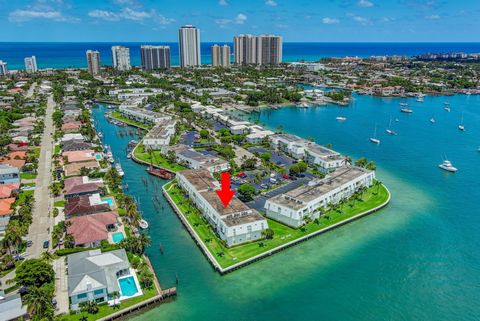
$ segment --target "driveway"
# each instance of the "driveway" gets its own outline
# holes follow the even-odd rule
[[[61,257],[58,259],[53,261],[53,266],[55,273],[55,298],[57,302],[57,308],[55,312],[57,314],[65,314],[69,313],[69,306],[68,287],[65,257]]]

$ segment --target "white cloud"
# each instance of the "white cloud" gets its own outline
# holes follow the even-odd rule
[[[281,29],[285,29],[288,28],[288,25],[284,24],[276,24],[276,27]]]
[[[247,16],[241,13],[240,13],[236,16],[235,21],[235,23],[240,24],[245,24],[243,23],[247,20]]]
[[[358,6],[366,8],[371,7],[375,6],[374,5],[374,3],[368,0],[359,0],[358,2]]]
[[[441,17],[438,15],[433,14],[435,15],[430,15],[425,17],[425,19],[430,20],[439,20]]]
[[[273,0],[266,0],[265,3],[267,6],[276,7],[277,5],[277,3]]]
[[[157,13],[155,10],[145,11],[138,11],[127,7],[118,12],[109,11],[105,10],[100,10],[96,9],[89,12],[88,15],[93,18],[109,21],[130,20],[140,22],[150,19],[161,25],[169,24],[176,20],[169,18]]]
[[[339,23],[339,20],[335,18],[325,17],[323,18],[321,19],[323,20],[321,20],[323,24],[335,24]]]
[[[225,0],[219,0],[219,5],[224,6],[228,6],[228,2]]]
[[[357,14],[348,13],[347,16],[350,17],[356,22],[360,24],[365,26],[367,25],[371,25],[372,23],[370,19],[361,16],[355,15]]]
[[[65,21],[66,19],[60,11],[48,11],[28,10],[16,10],[9,13],[9,18],[8,16],[9,21],[16,22],[21,22],[30,20],[35,19],[48,19],[56,21]]]
[[[239,13],[234,19],[224,18],[219,19],[215,19],[214,22],[222,27],[223,27],[229,24],[244,24],[246,20],[247,22],[248,17],[245,14]]]

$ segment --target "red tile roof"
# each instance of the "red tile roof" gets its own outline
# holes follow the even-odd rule
[[[103,203],[95,205],[91,205],[89,200],[89,196],[78,196],[69,198],[64,210],[67,217],[85,215],[97,213],[102,212],[107,212],[111,210],[110,206],[106,203]]]
[[[93,215],[75,217],[66,221],[67,223],[67,233],[73,236],[76,245],[81,245],[97,241],[108,240],[108,234],[107,225],[115,224],[118,218],[118,214],[114,212],[104,212],[106,213],[91,214]]]
[[[11,197],[13,192],[18,191],[20,187],[20,184],[18,183],[14,184],[4,184],[0,185],[0,199],[6,198],[10,198]]]
[[[5,199],[0,199],[0,216],[9,215],[11,215],[13,212],[12,208],[11,210],[11,205],[15,202],[16,198],[7,198]]]

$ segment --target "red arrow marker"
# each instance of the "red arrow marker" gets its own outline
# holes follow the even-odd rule
[[[235,193],[234,191],[230,189],[230,173],[228,172],[222,172],[221,175],[221,188],[220,190],[216,190],[216,192],[223,204],[225,208],[227,207]]]

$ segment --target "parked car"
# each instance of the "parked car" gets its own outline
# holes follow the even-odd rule
[[[47,240],[46,239],[43,243],[43,247],[44,249],[48,249],[49,247],[49,241]]]
[[[29,240],[28,242],[27,240],[26,246],[28,247],[32,246],[33,242],[34,241]]]
[[[246,178],[247,176],[248,175],[244,172],[241,172],[236,175],[236,176],[240,178]]]

